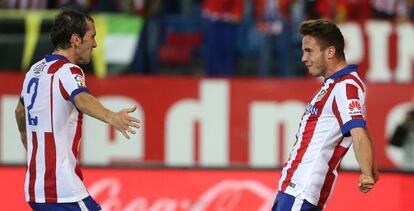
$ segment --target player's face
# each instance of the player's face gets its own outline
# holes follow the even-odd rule
[[[92,49],[97,47],[97,44],[95,39],[96,33],[95,26],[93,22],[89,20],[87,20],[87,31],[82,39],[82,41],[77,50],[78,58],[78,64],[87,64],[90,62],[92,54]]]
[[[325,53],[321,48],[320,44],[319,43],[314,37],[307,35],[303,37],[302,42],[302,50],[303,52],[302,61],[305,65],[307,69],[309,74],[316,77],[325,75],[327,67],[326,66]]]

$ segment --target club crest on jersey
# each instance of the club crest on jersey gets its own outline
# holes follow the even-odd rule
[[[83,76],[79,75],[80,74],[75,74],[74,78],[79,88],[80,87],[85,87],[85,85],[84,81]]]
[[[349,100],[348,109],[349,115],[353,116],[356,115],[362,115],[362,107],[359,101],[360,100],[351,100],[350,102]]]
[[[321,91],[317,96],[316,98],[316,102],[317,102],[323,99],[324,95],[325,96],[327,92],[328,91],[324,89],[322,90]]]
[[[317,108],[313,105],[312,104],[308,104],[305,111],[305,115],[309,114],[314,115],[316,115],[318,112],[318,108]]]

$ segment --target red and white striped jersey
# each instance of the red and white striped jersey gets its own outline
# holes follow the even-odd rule
[[[45,58],[33,65],[27,73],[24,81],[21,96],[21,101],[25,108],[26,118],[27,140],[27,169],[25,181],[25,190],[26,200],[32,202],[49,202],[47,203],[75,202],[81,200],[89,195],[82,181],[82,175],[78,160],[78,156],[81,134],[81,129],[83,114],[77,110],[74,104],[74,97],[78,94],[84,91],[88,91],[85,85],[84,78],[84,74],[80,67],[71,63],[64,56],[53,54],[48,54]]]
[[[357,73],[357,65],[349,65],[325,80],[324,84],[308,105],[302,117],[294,146],[290,154],[290,157],[283,168],[278,187],[280,191],[305,200],[321,208],[323,208],[330,197],[335,184],[337,173],[337,169],[341,160],[353,142],[349,134],[352,128],[361,127],[365,128],[365,88],[363,83]]]

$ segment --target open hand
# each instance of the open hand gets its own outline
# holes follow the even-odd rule
[[[130,139],[128,133],[134,134],[136,133],[134,129],[135,128],[140,128],[140,120],[129,115],[129,113],[135,112],[136,108],[135,106],[133,107],[124,109],[118,112],[112,113],[111,117],[111,121],[109,122],[112,126],[118,130],[128,139]]]

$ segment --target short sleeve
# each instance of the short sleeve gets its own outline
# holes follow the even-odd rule
[[[345,137],[350,136],[350,130],[354,128],[359,127],[365,128],[366,124],[364,110],[365,112],[365,96],[364,91],[357,84],[344,82],[340,83],[335,87],[334,96],[332,107],[334,113],[340,125],[341,131]]]
[[[67,95],[71,102],[75,105],[74,101],[74,97],[78,94],[82,92],[89,92],[88,88],[86,86],[85,80],[85,76],[82,70],[82,69],[77,66],[72,66],[68,65],[63,69],[59,79],[60,87],[60,92],[61,90],[63,96]]]

